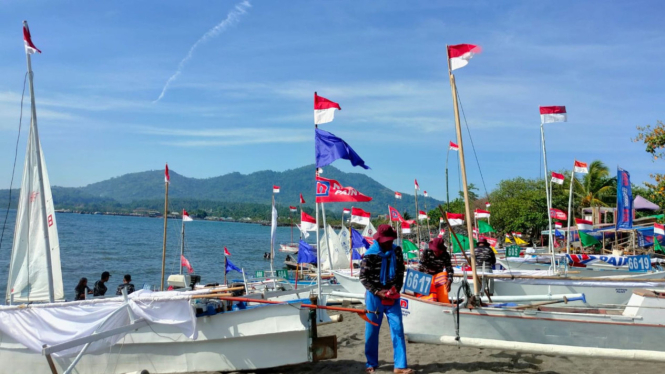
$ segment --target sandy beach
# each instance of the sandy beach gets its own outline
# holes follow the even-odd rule
[[[482,349],[460,348],[450,346],[407,343],[408,365],[419,373],[559,373],[599,374],[658,373],[663,371],[664,365],[656,363],[579,358],[526,354]],[[328,374],[339,373],[363,373],[365,361],[364,352],[364,321],[352,314],[343,313],[345,321],[318,327],[320,336],[336,334],[338,339],[338,359],[273,369],[256,371],[257,374],[306,373]],[[380,345],[380,367],[378,372],[392,373],[392,349],[388,326],[382,326]],[[388,323],[384,318],[384,324]]]

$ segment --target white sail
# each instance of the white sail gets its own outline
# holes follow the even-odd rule
[[[329,224],[327,228],[327,233],[329,245],[326,245],[325,239],[325,235],[321,237],[320,242],[321,248],[322,270],[326,270],[349,269],[349,258],[344,252],[338,236]],[[331,266],[328,255],[328,251],[331,251],[331,255],[333,264]]]
[[[341,245],[344,250],[344,252],[347,256],[348,258],[350,251],[350,232],[348,228],[344,227],[343,226],[338,235],[339,240]]]
[[[32,126],[26,152],[24,170],[18,206],[7,290],[7,300],[12,299],[16,302],[50,301],[49,289],[52,282],[54,300],[60,300],[64,299],[57,227],[49,180],[41,146]],[[39,168],[41,162],[43,184],[39,179]],[[51,267],[49,272],[48,264],[49,251]],[[47,238],[51,248],[47,248]],[[52,281],[48,278],[51,273]]]
[[[371,237],[376,233],[376,229],[371,222],[363,229],[363,232],[361,233],[363,237]]]

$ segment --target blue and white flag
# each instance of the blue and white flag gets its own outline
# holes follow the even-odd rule
[[[365,169],[369,169],[369,167],[365,165],[364,161],[345,141],[331,133],[317,128],[315,137],[316,159],[316,167],[318,168],[326,166],[341,158],[349,160],[353,166],[359,166]]]

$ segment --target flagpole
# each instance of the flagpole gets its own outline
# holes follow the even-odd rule
[[[315,200],[316,222],[316,233],[317,255],[317,303],[322,304],[322,289],[321,285],[322,281],[321,274],[321,248],[319,236],[319,217],[318,204],[316,201],[317,186],[318,184],[317,180],[318,174],[318,165],[315,165]],[[322,321],[320,314],[317,308],[317,320]],[[318,126],[315,120],[315,134]],[[315,145],[315,163],[316,161],[316,143]],[[316,95],[316,91],[314,94]]]
[[[450,64],[450,57],[448,54],[448,46],[446,46],[448,67],[449,76],[453,100],[458,148],[458,155],[460,163],[460,167],[462,176],[463,191],[467,221],[467,231],[469,242],[470,255],[474,287],[474,295],[479,295],[480,288],[476,270],[475,251],[473,237],[472,222],[469,218],[471,214],[467,181],[464,153],[463,148],[462,133],[459,113],[457,93],[455,79]],[[462,252],[465,249],[461,248]]]
[[[416,211],[416,215],[417,235],[418,244],[417,246],[420,251],[421,241],[420,231],[419,212],[418,202],[417,198],[418,194],[418,190],[415,185],[415,182],[414,185],[415,205]]]
[[[328,257],[330,265],[330,271],[334,270],[333,266],[332,257],[329,239],[327,229],[327,227],[325,209],[324,203],[320,203],[324,228],[324,238],[326,242],[326,247],[328,250]]]
[[[270,255],[270,266],[271,274],[274,280],[275,275],[274,270],[274,238],[271,232]],[[272,199],[271,220],[271,222],[274,218],[275,203],[274,192],[274,186],[273,188]],[[276,231],[275,234],[276,236]]]
[[[450,212],[449,190],[448,168],[448,161],[450,149],[450,144],[447,151],[446,160],[446,167],[445,171],[446,181],[446,187],[447,203],[447,207],[446,211],[449,212]],[[440,227],[441,229],[441,225],[440,223]]]
[[[424,196],[425,197],[424,202],[424,206],[427,217],[427,226],[429,241],[431,241],[432,240],[430,228],[429,213],[427,209],[426,200],[427,196]],[[425,195],[425,193],[423,194]]]
[[[353,244],[352,232],[352,228],[350,228],[349,233],[350,234],[349,241],[350,251],[349,255],[350,261],[350,274],[352,278],[353,276],[353,248],[352,244]]]
[[[184,255],[184,247],[185,233],[184,214],[183,215],[182,223],[181,236],[181,247],[180,249],[181,259]],[[180,271],[180,275],[184,274],[183,273],[183,270],[182,261],[181,262]]]
[[[292,213],[293,213],[289,207],[289,210],[290,214],[289,214],[291,230],[291,244],[295,243],[294,242],[293,237],[293,224]]]
[[[228,264],[226,255],[224,256],[225,262],[225,268],[224,266],[225,270],[224,279],[224,284],[227,285],[227,268]]]
[[[553,244],[552,221],[551,213],[552,205],[551,198],[548,187],[552,183],[548,180],[550,175],[548,171],[546,150],[544,128],[544,123],[541,123],[540,130],[541,128],[541,139],[542,145],[544,166],[545,182],[546,191],[547,199],[547,212],[549,229],[548,232],[549,236],[548,245],[548,249],[550,250],[552,259],[552,269],[555,270],[555,260]]]
[[[31,123],[32,142],[36,150],[37,166],[37,171],[39,182],[40,191],[45,191],[42,162],[41,147],[38,133],[37,118],[33,80],[33,72],[31,66],[31,56],[26,50],[27,65],[31,103],[31,114],[32,118]],[[46,267],[48,282],[49,302],[53,303],[55,300],[51,259],[51,249],[50,238],[47,232],[43,237],[45,241]],[[46,206],[46,198],[45,193],[39,193],[41,205],[43,226],[47,231],[50,226]],[[29,31],[27,21],[23,21],[23,26]]]
[[[162,262],[161,273],[161,277],[160,290],[162,291],[164,290],[165,268],[166,246],[167,235],[168,205],[168,200],[169,182],[165,180],[165,195],[164,216],[164,220],[163,245]]]
[[[575,164],[571,173],[571,178],[569,195],[568,212],[567,226],[566,245],[566,254],[569,255],[570,253],[570,237],[571,229],[570,231],[571,223],[572,202],[573,190],[573,185],[575,178]],[[568,262],[569,261],[565,261],[567,267]]]

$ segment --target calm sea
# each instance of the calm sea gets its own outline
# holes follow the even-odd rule
[[[107,287],[114,292],[117,285],[122,283],[123,274],[131,274],[133,283],[139,288],[145,284],[156,285],[160,283],[163,234],[163,219],[153,218],[57,213],[56,220],[58,226],[63,280],[66,298],[73,299],[75,287],[81,277],[86,277],[90,288],[105,270],[113,274]],[[269,270],[269,261],[263,259],[263,254],[270,251],[270,227],[253,224],[194,220],[185,224],[185,256],[204,283],[223,282],[224,272],[224,245],[232,253],[228,259],[251,275],[257,270]],[[9,210],[9,217],[0,249],[0,304],[4,303],[6,290],[16,210]],[[178,273],[180,250],[181,220],[170,219],[168,223],[167,240],[166,275]],[[276,243],[285,243],[291,241],[291,228],[278,226]],[[275,268],[282,268],[286,255],[276,251]],[[0,212],[0,230],[6,213],[3,208]],[[241,279],[240,273],[230,272],[229,277]],[[294,237],[298,240],[298,230],[294,227]]]

